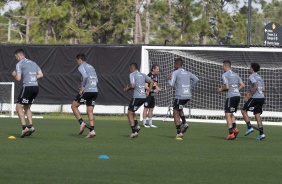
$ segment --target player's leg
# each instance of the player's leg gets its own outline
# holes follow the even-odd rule
[[[155,105],[155,100],[154,96],[151,96],[151,97],[150,101],[148,105],[149,109],[148,115],[149,119],[149,126],[153,128],[157,128],[157,126],[153,125],[153,121],[152,123],[153,119],[152,121],[153,116],[153,112]]]
[[[189,127],[188,123],[186,122],[186,118],[184,114],[184,111],[182,110],[178,112],[180,113],[179,114],[182,122],[181,121],[181,126],[180,126],[181,128],[181,132],[184,133],[186,132]],[[191,99],[186,99],[188,100],[181,100],[180,104],[183,106]]]
[[[138,99],[134,98],[130,101],[128,108],[128,114],[127,112],[128,121],[132,131],[132,134],[129,136],[132,138],[134,138],[138,136],[138,133],[136,128],[138,127],[134,125],[137,121],[137,120],[136,116],[135,111],[139,109],[138,108],[137,103]]]
[[[257,140],[261,140],[265,138],[265,134],[264,133],[262,121],[261,117],[262,111],[263,113],[262,107],[264,103],[264,99],[256,99],[256,102],[254,110],[254,115],[257,122],[257,124],[259,131],[259,135],[257,139]]]
[[[252,108],[253,99],[251,98],[246,102],[245,103],[242,109],[241,110],[242,115],[245,122],[247,126],[247,129],[244,135],[245,136],[249,135],[252,131],[253,133],[253,129],[252,126],[250,122],[250,118],[248,114],[248,112],[250,109],[251,106]]]
[[[240,96],[234,96],[236,97],[232,97],[231,104],[232,110],[231,119],[233,132],[235,136],[235,139],[239,133],[239,131],[236,124],[236,117],[234,115],[235,112],[236,114],[237,110],[240,100]]]
[[[180,103],[180,100],[179,99],[175,99],[174,102],[173,113],[174,121],[177,133],[176,138],[182,138],[183,136],[182,131],[181,133],[180,120],[180,114],[179,116],[180,113],[178,112],[182,110],[181,106],[182,107],[179,103]]]
[[[80,125],[79,135],[83,133],[85,128],[87,127],[87,128],[89,127],[84,121],[81,116],[79,109],[78,109],[82,102],[83,104],[84,102],[84,98],[83,100],[82,95],[78,94],[80,95],[77,95],[72,103],[71,108],[73,112],[74,115],[78,121]]]
[[[30,136],[35,130],[33,126],[32,113],[30,107],[31,109],[31,104],[25,104],[27,105],[23,105],[25,106],[23,107],[29,123],[27,126],[27,127],[29,130],[26,134],[26,136]]]
[[[89,121],[90,127],[87,128],[89,128],[89,132],[87,136],[85,137],[88,138],[94,138],[92,137],[96,136],[95,130],[94,129],[94,125],[95,125],[93,112],[94,110],[94,106],[90,105],[87,105],[86,108]]]
[[[232,123],[232,118],[231,107],[232,109],[231,104],[231,98],[227,98],[225,102],[225,117],[228,129],[228,134],[226,139],[228,140],[232,140],[235,139],[235,136],[233,132]]]
[[[27,133],[28,133],[29,129],[28,129],[26,124],[25,117],[24,105],[25,105],[29,103],[28,98],[28,91],[26,87],[22,87],[21,91],[18,97],[16,105],[16,110],[20,121],[22,126],[22,131],[20,137],[20,138],[24,138]]]
[[[146,122],[147,120],[149,108],[144,107],[146,106],[146,101],[144,105],[143,116],[143,126],[146,128],[150,128],[150,126],[148,126]]]

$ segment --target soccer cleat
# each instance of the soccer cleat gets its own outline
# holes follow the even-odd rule
[[[27,127],[23,130],[22,131],[20,137],[20,138],[24,138],[26,135],[27,133],[28,135],[29,129]]]
[[[261,136],[260,134],[256,140],[261,140],[265,138],[265,134],[261,134]]]
[[[244,135],[245,136],[249,135],[252,131],[253,133],[253,128],[252,127],[248,129],[247,130]]]
[[[183,138],[183,133],[180,132],[180,133],[176,135],[176,139],[179,138]]]
[[[238,128],[234,128],[233,131],[235,138],[236,138],[239,132]]]
[[[180,127],[182,133],[185,133],[189,127],[188,123],[183,123],[185,124],[182,123]]]
[[[141,129],[141,128],[138,124],[135,128],[137,132],[138,133]]]
[[[133,138],[138,137],[138,133],[136,131],[134,134],[133,132],[130,136],[130,138]]]
[[[149,126],[152,128],[157,128],[157,126],[156,126],[152,124],[152,125]]]
[[[142,125],[146,128],[150,128],[150,126],[146,124],[144,124]]]
[[[92,138],[96,136],[96,134],[94,130],[92,130],[92,132],[91,130],[85,138]]]
[[[84,130],[87,126],[87,124],[83,122],[80,124],[80,128],[79,135],[81,135],[84,131]]]
[[[35,133],[35,129],[36,128],[33,127],[29,128],[29,130],[26,134],[25,136],[30,136],[34,131]]]
[[[226,139],[227,140],[234,140],[236,138],[233,132],[232,134],[228,134],[228,135]]]

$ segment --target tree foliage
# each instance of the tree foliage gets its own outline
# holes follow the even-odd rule
[[[240,0],[127,0],[58,0],[17,0],[21,6],[14,10],[10,10],[0,16],[0,39],[1,43],[8,43],[59,44],[129,44],[133,43],[138,44],[146,43],[155,44],[163,44],[165,40],[169,40],[169,44],[246,44],[247,32],[248,8],[246,4],[240,5]],[[252,43],[263,44],[263,27],[267,22],[272,21],[281,24],[282,4],[281,0],[274,0],[268,3],[264,0],[254,0],[256,5],[260,5],[260,9],[256,6],[252,8],[252,31],[254,32],[252,40]],[[8,0],[0,0],[0,8],[11,1]],[[135,18],[137,12],[139,17]],[[139,7],[138,11],[135,7]]]

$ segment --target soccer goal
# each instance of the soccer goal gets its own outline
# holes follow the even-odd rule
[[[14,82],[0,82],[0,117],[14,117],[14,112],[15,108],[14,101]]]
[[[261,64],[261,69],[258,73],[263,77],[266,88],[266,102],[264,106],[264,111],[262,115],[264,121],[275,122],[281,122],[282,118],[282,59],[282,49],[276,48],[239,48],[217,47],[181,47],[159,46],[142,46],[142,59],[140,71],[147,74],[151,66],[155,63],[160,65],[159,80],[159,85],[163,90],[156,96],[156,106],[153,115],[165,121],[172,119],[172,105],[174,97],[174,90],[167,86],[166,76],[174,71],[174,58],[181,57],[184,61],[184,68],[196,75],[200,80],[196,87],[192,91],[192,98],[184,110],[186,116],[194,121],[207,122],[217,121],[221,120],[224,121],[224,105],[226,94],[217,92],[216,89],[222,85],[222,79],[221,77],[223,73],[222,62],[227,59],[232,61],[232,70],[238,73],[241,77],[246,86],[241,93],[242,98],[236,114],[236,118],[242,118],[240,110],[244,103],[243,98],[247,89],[249,88],[249,75],[248,71],[251,63],[254,62]],[[248,114],[253,117],[252,113]]]

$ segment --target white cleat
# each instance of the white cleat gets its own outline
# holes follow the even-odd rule
[[[85,138],[92,138],[96,136],[96,134],[94,130],[92,130],[92,132],[91,130]]]
[[[25,136],[30,136],[31,134],[35,132],[35,128],[34,127],[30,127],[32,128],[29,128],[29,130],[26,134]]]
[[[133,138],[138,137],[138,133],[136,131],[134,134],[133,132],[130,136],[130,138]]]
[[[142,125],[146,128],[150,128],[150,126],[146,124],[144,124]]]
[[[156,126],[152,124],[152,125],[149,126],[152,128],[157,128],[157,126]]]
[[[22,131],[20,137],[20,138],[24,138],[29,132],[29,129],[27,127],[23,130]]]
[[[82,122],[80,126],[79,136],[80,135],[84,132],[84,130],[87,126],[87,124],[83,122]]]

